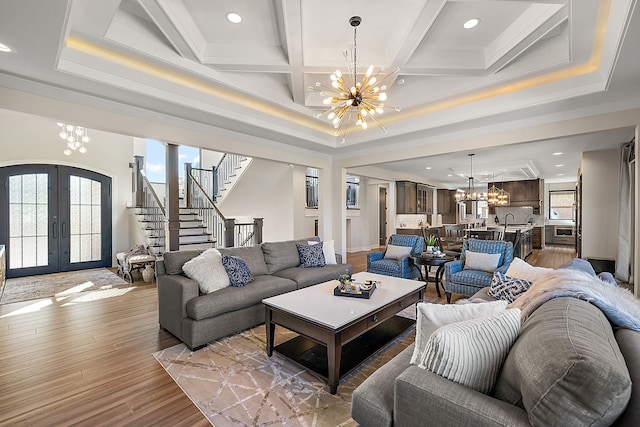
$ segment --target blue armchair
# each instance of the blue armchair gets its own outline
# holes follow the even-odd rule
[[[445,264],[445,294],[448,302],[450,302],[452,292],[462,294],[467,296],[471,296],[484,287],[490,286],[493,276],[493,272],[469,269],[464,269],[466,251],[477,252],[491,254],[501,254],[496,271],[505,273],[513,259],[513,246],[511,242],[496,240],[482,240],[470,238],[464,241],[462,248],[461,256],[459,260],[451,262]]]
[[[372,252],[367,255],[367,271],[373,273],[409,279],[420,277],[420,272],[417,266],[413,262],[411,256],[416,256],[422,253],[424,246],[424,240],[422,236],[393,234],[389,238],[388,245],[411,247],[410,254],[397,259],[384,259],[386,252]]]

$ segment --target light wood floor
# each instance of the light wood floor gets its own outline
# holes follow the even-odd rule
[[[0,305],[0,425],[50,426],[57,425],[144,425],[191,426],[208,425],[207,421],[150,354],[154,352],[178,344],[179,340],[158,328],[156,286],[139,281],[134,288],[124,294],[114,290],[97,301],[87,297],[73,301],[49,299],[4,305]],[[527,261],[535,265],[554,267],[575,256],[571,248],[557,247],[535,252]],[[347,261],[353,264],[356,272],[366,270],[366,251],[347,255]],[[444,297],[438,299],[431,283],[424,299],[436,302],[444,302]]]

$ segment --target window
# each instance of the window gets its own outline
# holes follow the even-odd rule
[[[313,209],[318,209],[318,185],[319,173],[318,169],[312,168],[307,168],[306,173],[306,208]]]
[[[346,204],[348,209],[358,209],[359,207],[358,203],[359,183],[359,177],[347,175],[346,180]]]
[[[148,181],[156,183],[165,183],[166,181],[165,167],[166,163],[166,150],[164,144],[156,140],[147,139],[146,142],[145,165],[145,171]]]
[[[558,220],[574,220],[575,191],[572,190],[568,191],[549,191],[549,219]]]

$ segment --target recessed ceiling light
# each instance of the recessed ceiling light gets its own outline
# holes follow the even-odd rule
[[[468,20],[463,24],[463,26],[465,29],[469,29],[473,28],[479,24],[480,20],[477,18],[473,18]]]
[[[9,46],[5,44],[1,43],[0,44],[0,52],[6,53],[10,53],[13,52],[13,49]]]
[[[426,167],[426,170],[430,170],[433,168],[431,167]]]
[[[558,156],[564,154],[561,152],[556,152],[551,154],[554,156]]]
[[[237,24],[241,22],[242,21],[242,17],[237,13],[235,12],[228,12],[226,15],[227,20],[232,23]]]
[[[556,175],[558,176],[564,176],[564,173],[560,173],[558,174]]]
[[[450,177],[453,175],[451,174],[446,175],[449,177]]]
[[[562,167],[565,165],[563,164],[559,164],[555,165],[555,167]]]

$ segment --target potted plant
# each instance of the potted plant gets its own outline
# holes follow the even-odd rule
[[[425,242],[427,246],[427,252],[436,252],[440,249],[436,246],[437,244],[437,237],[434,235],[429,235],[425,240]]]

